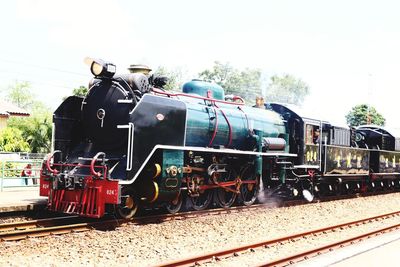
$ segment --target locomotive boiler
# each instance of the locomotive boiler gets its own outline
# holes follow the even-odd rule
[[[283,177],[283,169],[273,170],[266,168],[266,164],[276,164],[278,160],[295,156],[288,153],[286,125],[279,114],[271,110],[254,108],[245,106],[242,99],[236,96],[225,96],[223,89],[218,85],[198,80],[194,80],[185,84],[182,91],[177,93],[165,92],[159,85],[161,79],[141,73],[132,73],[125,75],[115,75],[115,65],[99,60],[90,60],[90,65],[94,77],[90,84],[88,94],[84,98],[73,96],[66,99],[54,113],[54,152],[46,160],[41,179],[41,195],[48,196],[49,210],[74,213],[90,217],[101,217],[107,212],[114,212],[125,218],[133,216],[139,206],[150,207],[165,206],[171,212],[177,212],[186,198],[196,210],[207,208],[213,202],[222,207],[229,207],[236,201],[249,206],[255,201],[262,176],[268,172],[268,176]]]

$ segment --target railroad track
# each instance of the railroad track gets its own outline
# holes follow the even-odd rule
[[[138,217],[130,220],[125,220],[107,217],[102,219],[92,219],[75,216],[56,217],[52,218],[0,224],[0,241],[12,241],[21,240],[30,237],[39,237],[51,235],[59,235],[74,232],[81,232],[93,229],[113,229],[124,224],[143,224],[156,222],[157,223],[172,220],[181,220],[206,216],[241,212],[253,209],[264,209],[271,206],[271,203],[257,204],[249,206],[236,206],[228,209],[218,208],[199,211],[188,211],[175,214],[162,214]],[[309,203],[304,200],[291,200],[281,203],[281,206],[294,206]],[[331,196],[318,201],[324,202],[351,198],[355,196]]]
[[[309,236],[315,236],[348,228],[377,221],[400,216],[400,211],[389,213],[363,219],[336,225],[313,230],[292,235],[270,240],[264,241],[220,251],[201,255],[171,262],[156,265],[160,267],[185,266],[194,266],[203,263],[217,261],[234,256],[238,256],[240,252],[253,251],[258,248],[268,248],[272,246],[282,244],[286,242],[293,242],[297,239],[307,238]],[[299,253],[283,258],[271,261],[259,266],[286,266],[312,257],[345,245],[370,236],[400,228],[400,224],[399,223],[387,227],[350,238]]]
[[[295,200],[289,200],[283,201],[279,203],[271,202],[271,203],[267,201],[266,203],[254,204],[250,206],[234,206],[227,209],[221,208],[216,208],[199,211],[187,211],[174,214],[161,214],[148,216],[138,217],[130,221],[137,224],[139,223],[152,222],[152,221],[157,222],[163,221],[184,219],[203,216],[223,214],[231,213],[235,213],[249,210],[254,209],[261,209],[279,207],[289,207],[301,205],[310,204],[311,203],[303,199],[297,199]],[[330,196],[325,197],[322,199],[316,199],[311,202],[312,203],[326,202],[333,201],[350,199],[360,197],[376,196],[377,195],[385,194],[385,192],[375,192],[373,193],[368,193],[352,195]]]
[[[4,223],[0,224],[0,234],[6,232],[16,230],[24,230],[28,229],[44,227],[49,226],[53,226],[60,222],[64,223],[68,221],[69,220],[74,220],[78,218],[78,216],[66,216],[62,217],[59,217],[42,219],[23,221],[8,223]]]
[[[74,232],[80,232],[87,231],[91,229],[112,229],[125,224],[143,224],[157,222],[157,223],[172,220],[181,220],[203,216],[216,215],[224,213],[234,213],[252,209],[264,208],[264,204],[259,204],[248,207],[240,206],[227,209],[214,209],[199,211],[192,211],[173,214],[165,214],[137,217],[130,220],[126,220],[106,217],[102,219],[90,219],[77,216],[69,216],[35,220],[17,222],[0,224],[0,241],[15,241],[24,239],[30,237],[39,237],[51,235],[59,235]]]
[[[260,265],[258,266],[285,266],[304,261],[316,256],[333,251],[334,249],[341,248],[347,245],[350,245],[363,240],[377,235],[396,230],[400,229],[400,223],[393,225],[373,231],[368,232],[360,235],[322,246],[309,250],[305,251],[286,257]]]
[[[77,216],[67,216],[61,217],[26,221],[0,224],[0,241],[14,241],[24,239],[30,237],[39,237],[43,236],[65,234],[65,233],[86,231],[100,225],[103,221],[97,221],[84,219]]]

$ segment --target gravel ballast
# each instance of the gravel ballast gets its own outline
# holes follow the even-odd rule
[[[37,238],[32,238],[16,242],[0,242],[0,266],[70,266],[74,265],[87,266],[147,266],[200,254],[253,243],[305,231],[391,212],[399,210],[400,204],[400,193],[393,194],[365,197],[329,202],[315,203],[294,207],[257,209],[234,213],[209,216],[142,225],[128,224],[111,231],[104,231],[92,230],[87,232]]]

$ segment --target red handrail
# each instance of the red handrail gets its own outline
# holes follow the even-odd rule
[[[99,177],[101,176],[101,173],[100,172],[96,172],[95,169],[95,164],[98,158],[98,157],[103,156],[104,158],[105,154],[104,152],[100,152],[96,154],[93,158],[90,165],[90,171],[92,175]]]
[[[232,143],[232,127],[228,118],[223,110],[219,108],[215,102],[214,105],[218,110],[220,110],[226,121],[229,129],[229,137],[228,141],[229,140],[227,145],[228,149],[231,145]]]
[[[215,113],[215,125],[212,137],[208,145],[208,147],[211,147],[212,143],[213,143],[218,131],[218,113],[217,115],[218,110],[214,108],[213,109]]]
[[[50,163],[51,159],[53,158],[55,154],[61,152],[60,150],[57,150],[52,153],[50,154],[49,155],[46,161],[46,166],[49,171],[55,175],[59,174],[58,173],[58,170],[54,169],[51,168]]]

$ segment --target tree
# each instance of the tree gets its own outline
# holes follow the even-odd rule
[[[177,90],[178,90],[182,87],[183,81],[183,73],[181,69],[177,69],[173,70],[167,69],[166,67],[160,66],[155,70],[154,75],[157,76],[164,76],[168,78],[167,84],[162,88],[168,91]]]
[[[271,80],[267,87],[266,96],[268,102],[276,102],[289,103],[298,105],[302,103],[304,99],[309,93],[309,86],[303,81],[289,74],[286,74],[282,76],[275,75],[271,77]]]
[[[30,108],[34,101],[34,98],[32,93],[30,89],[30,83],[28,82],[16,82],[14,85],[9,87],[7,91],[7,95],[6,97],[8,100],[16,105],[21,108],[28,109]]]
[[[79,88],[74,88],[72,92],[72,95],[75,96],[84,97],[86,96],[88,92],[88,88],[84,86],[80,85],[82,86],[77,87]],[[67,99],[70,95],[66,96],[65,95],[62,99],[63,101]]]
[[[227,87],[225,85],[230,82],[229,81],[230,77],[231,77],[234,70],[232,66],[228,63],[223,64],[218,61],[215,61],[213,66],[211,70],[208,69],[203,71],[199,74],[200,78],[203,78],[204,80],[213,81],[223,87]]]
[[[0,151],[11,152],[29,152],[30,148],[28,142],[26,142],[24,137],[22,131],[16,128],[10,127],[5,127],[0,133]]]
[[[51,119],[47,118],[41,119],[37,117],[33,117],[30,126],[24,134],[28,143],[29,143],[32,153],[47,153],[51,151],[51,147],[52,129]]]
[[[212,81],[224,88],[226,94],[231,94],[238,95],[242,97],[248,102],[253,104],[257,95],[261,95],[261,71],[258,69],[252,69],[248,68],[241,70],[234,68],[228,63],[223,64],[215,60],[213,68],[209,69],[203,71],[199,73],[199,77],[207,81]]]
[[[85,97],[88,92],[88,88],[85,86],[81,86],[77,88],[75,88],[73,89],[73,93],[71,93],[75,96],[78,96]]]
[[[22,118],[14,117],[9,119],[8,126],[9,127],[15,128],[20,130],[25,141],[29,144],[30,152],[35,153],[45,153],[50,152],[51,148],[52,128],[52,114],[46,106],[40,102],[34,102],[33,108],[31,112],[31,116],[26,118]]]
[[[8,99],[20,107],[30,110],[31,116],[27,117],[11,117],[8,121],[6,129],[7,138],[3,138],[2,141],[4,142],[0,150],[3,149],[7,151],[24,151],[36,153],[43,152],[50,152],[52,129],[52,114],[49,109],[41,102],[35,100],[30,91],[30,84],[25,82],[18,82],[13,86],[9,86]],[[18,141],[20,136],[22,136],[23,144]],[[15,134],[15,140],[11,137]]]
[[[371,124],[379,125],[380,126],[384,126],[385,122],[385,118],[379,113],[377,112],[375,108],[366,104],[361,104],[353,107],[351,111],[345,116],[347,122],[349,126],[355,127],[360,125]]]

